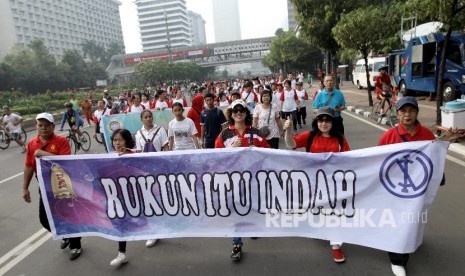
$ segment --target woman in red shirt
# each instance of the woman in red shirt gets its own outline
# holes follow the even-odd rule
[[[229,127],[222,130],[222,131],[218,136],[215,142],[215,148],[238,147],[248,147],[252,146],[268,148],[270,147],[265,137],[262,136],[260,131],[256,128],[252,127],[252,116],[248,108],[248,104],[244,101],[239,99],[240,100],[235,100],[227,110],[229,121]],[[233,249],[231,255],[231,259],[236,262],[241,261],[241,248],[243,244],[241,237],[235,237],[233,240]]]
[[[291,129],[293,123],[289,117],[287,119],[284,124],[285,136],[285,141],[288,147],[295,148],[305,147],[307,152],[315,153],[334,152],[342,152],[351,150],[344,136],[333,127],[333,122],[335,114],[335,110],[330,107],[326,106],[318,109],[317,115],[312,123],[312,130],[303,132],[292,137]],[[345,261],[345,256],[341,249],[342,243],[334,241],[329,241],[332,248],[332,255],[335,262],[340,263]]]

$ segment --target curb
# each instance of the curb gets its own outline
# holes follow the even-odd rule
[[[449,150],[457,154],[459,154],[465,156],[465,143],[461,142],[463,143],[450,143],[449,148]],[[370,117],[371,113],[371,111],[365,111],[361,109],[354,106],[348,106],[347,105],[346,110],[362,116],[368,118]],[[389,125],[387,121],[384,117],[380,124],[387,125]]]

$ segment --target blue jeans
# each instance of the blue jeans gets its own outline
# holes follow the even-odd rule
[[[242,246],[243,244],[241,237],[234,237],[233,240],[233,246],[239,245],[237,246]]]

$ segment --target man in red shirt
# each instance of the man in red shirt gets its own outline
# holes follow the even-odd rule
[[[390,100],[392,96],[391,91],[392,88],[391,83],[391,79],[389,75],[387,73],[387,66],[384,66],[379,68],[380,75],[378,75],[375,79],[375,90],[377,97],[378,100],[381,100],[381,106],[380,113],[384,115],[384,108],[386,100]]]
[[[412,141],[435,140],[434,134],[428,129],[421,125],[417,119],[419,110],[418,103],[414,97],[406,96],[401,99],[396,103],[397,115],[399,121],[398,125],[390,129],[383,134],[379,140],[378,145],[387,145],[392,144]],[[409,258],[409,254],[404,254],[389,252],[388,253],[391,263],[392,273],[397,276],[405,276],[406,274],[405,266],[406,266]]]
[[[23,183],[23,198],[27,203],[31,203],[31,196],[29,190],[31,180],[34,175],[37,177],[36,162],[36,157],[55,155],[67,155],[71,154],[70,146],[66,138],[54,134],[54,116],[48,113],[42,113],[37,115],[36,120],[37,136],[30,140],[27,147]],[[69,246],[71,250],[68,259],[73,260],[79,257],[82,251],[80,241],[80,237],[77,238],[63,239],[59,248],[64,249]],[[42,225],[45,228],[50,232],[50,227],[41,196],[39,199],[39,218]]]

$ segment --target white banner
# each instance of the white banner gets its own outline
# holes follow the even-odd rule
[[[43,200],[55,238],[78,236],[100,236],[116,240],[137,240],[151,238],[190,237],[268,237],[301,236],[356,244],[399,253],[411,253],[421,244],[428,211],[438,190],[443,174],[448,143],[427,141],[397,144],[338,153],[311,154],[302,152],[256,148],[216,149],[120,155],[114,154],[42,157],[38,166],[39,178]]]

